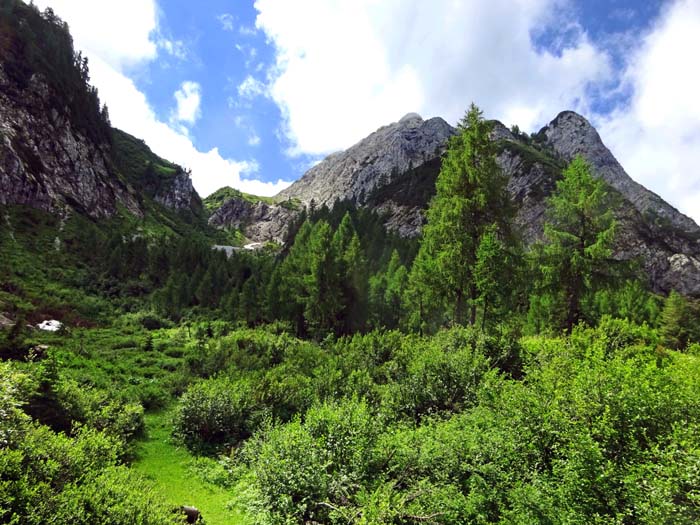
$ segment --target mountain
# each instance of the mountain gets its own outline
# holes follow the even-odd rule
[[[192,186],[189,176],[183,169],[154,155],[143,142],[111,127],[106,107],[101,107],[95,88],[90,86],[87,60],[74,51],[67,25],[48,11],[42,14],[34,7],[15,0],[3,0],[0,6],[0,188],[0,205],[21,205],[61,215],[74,211],[94,219],[108,218],[123,213],[142,219],[154,206],[203,218],[202,203]]]
[[[594,127],[583,116],[565,110],[533,136],[509,130],[499,122],[494,122],[493,137],[498,146],[498,162],[509,178],[508,189],[517,207],[516,221],[526,245],[542,239],[546,202],[567,163],[580,154],[591,163],[597,176],[605,180],[617,195],[616,214],[619,232],[616,253],[618,258],[639,260],[648,275],[654,290],[665,292],[674,289],[688,295],[700,296],[700,226],[630,177],[602,141]],[[234,227],[256,241],[279,240],[297,214],[293,208],[280,213],[281,203],[293,199],[305,206],[331,206],[338,201],[349,201],[358,206],[368,208],[383,216],[386,228],[406,237],[419,236],[427,205],[434,192],[442,156],[450,137],[458,131],[440,118],[425,120],[413,112],[397,122],[381,128],[345,151],[330,155],[296,182],[276,196],[274,204],[235,197],[226,201],[210,218],[210,224],[221,228]]]
[[[409,239],[418,237],[449,140],[457,131],[441,118],[424,119],[414,113],[381,128],[347,150],[330,155],[274,198],[262,199],[225,187],[202,203],[186,170],[154,154],[143,141],[111,127],[106,107],[101,106],[96,91],[90,84],[86,59],[74,51],[67,25],[48,11],[44,13],[17,0],[1,0],[0,11],[0,205],[35,208],[62,218],[73,213],[98,221],[117,217],[132,229],[182,233],[195,230],[225,243],[238,242],[241,236],[250,241],[283,243],[302,210],[345,202],[377,213],[387,229]],[[700,229],[692,220],[630,178],[586,118],[566,110],[536,134],[528,135],[494,122],[493,138],[498,144],[498,162],[509,178],[508,188],[518,208],[516,220],[527,245],[542,238],[546,198],[552,192],[564,166],[577,154],[583,155],[617,194],[618,243],[615,251],[618,258],[639,260],[656,291],[667,292],[674,289],[688,295],[700,296]]]

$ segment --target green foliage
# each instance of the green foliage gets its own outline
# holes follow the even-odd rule
[[[610,190],[603,180],[592,177],[590,165],[579,155],[570,163],[549,199],[545,231],[547,242],[533,252],[533,263],[538,270],[539,276],[538,286],[535,294],[531,296],[530,321],[539,330],[548,328],[565,329],[570,332],[575,324],[586,319],[596,293],[607,286],[612,286],[619,272],[615,271],[619,263],[612,258],[612,245],[615,234],[615,223],[613,219]]]
[[[304,423],[295,420],[282,427],[272,428],[246,445],[245,455],[250,458],[256,488],[262,499],[261,503],[273,522],[284,522],[291,519],[324,521],[331,509],[351,495],[370,472],[370,455],[376,436],[377,425],[365,403],[349,400],[339,404],[318,405],[309,410]]]
[[[493,125],[483,120],[481,112],[473,103],[459,126],[460,133],[452,138],[436,184],[437,193],[430,204],[418,254],[411,270],[410,290],[407,296],[413,312],[412,326],[420,330],[432,330],[448,321],[458,324],[476,323],[479,292],[474,273],[480,244],[487,231],[506,242],[511,240],[510,225],[512,206],[506,188],[507,180],[496,163],[494,144],[489,136]]]
[[[689,300],[673,290],[666,299],[660,317],[660,331],[665,345],[670,348],[677,349],[684,349],[692,342],[700,342],[700,305],[695,301]]]
[[[79,525],[91,525],[97,523],[108,525],[172,525],[186,523],[183,515],[173,512],[173,508],[165,504],[159,493],[155,491],[152,484],[124,467],[113,467],[106,470],[85,484],[71,486],[62,492],[55,510],[50,517],[57,523],[69,523]]]
[[[408,284],[408,270],[401,262],[398,251],[394,250],[385,271],[376,274],[369,279],[369,298],[370,322],[373,327],[392,329],[398,328],[404,315],[402,303]]]
[[[206,209],[210,214],[217,210],[227,201],[233,199],[243,200],[252,204],[262,202],[269,205],[278,204],[293,210],[299,209],[299,203],[296,199],[278,202],[274,197],[270,197],[258,196],[245,193],[231,187],[226,186],[219,189],[204,199],[203,203]]]
[[[251,419],[253,410],[250,387],[242,381],[234,382],[226,378],[219,378],[198,383],[189,388],[181,398],[175,418],[175,433],[190,449],[204,450],[208,447],[217,447],[234,445],[249,436],[254,428]]]

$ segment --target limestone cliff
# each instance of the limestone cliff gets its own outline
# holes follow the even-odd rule
[[[72,208],[94,218],[113,216],[119,204],[135,215],[141,215],[143,211],[135,196],[110,170],[109,145],[95,143],[75,128],[67,111],[56,107],[55,96],[49,86],[38,73],[32,76],[27,86],[20,90],[14,85],[0,64],[0,204],[19,204],[54,212]]]

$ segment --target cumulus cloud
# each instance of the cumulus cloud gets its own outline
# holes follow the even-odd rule
[[[700,104],[697,97],[700,92],[700,70],[687,60],[695,50],[700,49],[700,3],[693,0],[682,0],[667,6],[656,25],[637,42],[637,51],[631,58],[623,77],[623,87],[633,94],[625,106],[605,116],[599,116],[595,120],[603,139],[633,178],[676,205],[683,212],[700,222]]]
[[[300,5],[282,0],[256,0],[256,24],[276,47],[276,64],[271,72],[270,95],[283,112],[285,131],[295,153],[321,154],[348,147],[373,129],[396,120],[409,111],[417,111],[426,116],[439,115],[455,123],[472,100],[482,107],[488,117],[499,118],[507,124],[517,123],[524,129],[533,129],[549,120],[564,107],[586,111],[586,92],[592,84],[604,82],[612,75],[608,56],[592,44],[580,27],[563,24],[565,2],[558,0],[515,0],[421,2],[356,0],[311,0]],[[554,52],[533,43],[533,36],[548,30],[553,39],[559,26],[567,29],[563,47]]]
[[[112,67],[119,69],[155,58],[157,54],[157,44],[151,37],[157,26],[157,7],[154,1],[136,0],[123,0],[119,2],[88,0],[39,0],[34,3],[41,8],[52,7],[58,16],[68,22],[72,34],[78,45],[91,55],[96,55]],[[128,27],[128,38],[124,33]]]
[[[112,124],[142,139],[159,155],[192,170],[193,185],[203,197],[225,185],[231,185],[247,192],[262,195],[273,195],[290,184],[286,181],[280,180],[272,183],[246,178],[256,173],[259,165],[253,160],[234,160],[223,157],[217,148],[204,152],[198,150],[181,126],[165,123],[158,118],[145,96],[128,76],[129,68],[144,64],[156,58],[158,53],[158,10],[155,0],[123,0],[116,2],[105,0],[36,0],[36,4],[42,8],[51,6],[59,16],[68,22],[77,48],[82,50],[89,59],[92,83],[98,88],[101,100],[109,106]],[[184,84],[179,92],[182,100],[175,94],[178,105],[176,114],[185,122],[195,121],[199,104],[198,91]],[[124,34],[128,27],[128,39]]]
[[[200,104],[201,106],[201,88],[198,83],[191,81],[184,81],[179,90],[174,93],[174,97],[176,100],[177,106],[173,115],[174,120],[192,125],[200,117],[201,113]]]

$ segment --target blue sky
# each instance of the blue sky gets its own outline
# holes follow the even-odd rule
[[[191,169],[195,186],[202,196],[225,184],[258,194],[275,194],[329,152],[348,147],[379,127],[415,110],[425,117],[440,116],[454,124],[472,100],[484,109],[487,116],[535,132],[565,108],[581,112],[598,128],[603,139],[632,176],[696,219],[700,217],[700,133],[699,74],[689,65],[700,46],[700,0],[490,0],[436,1],[373,0],[211,0],[196,3],[189,0],[38,0],[40,6],[50,5],[70,24],[76,44],[89,55],[93,80],[110,109],[113,124],[145,140],[156,152]]]

